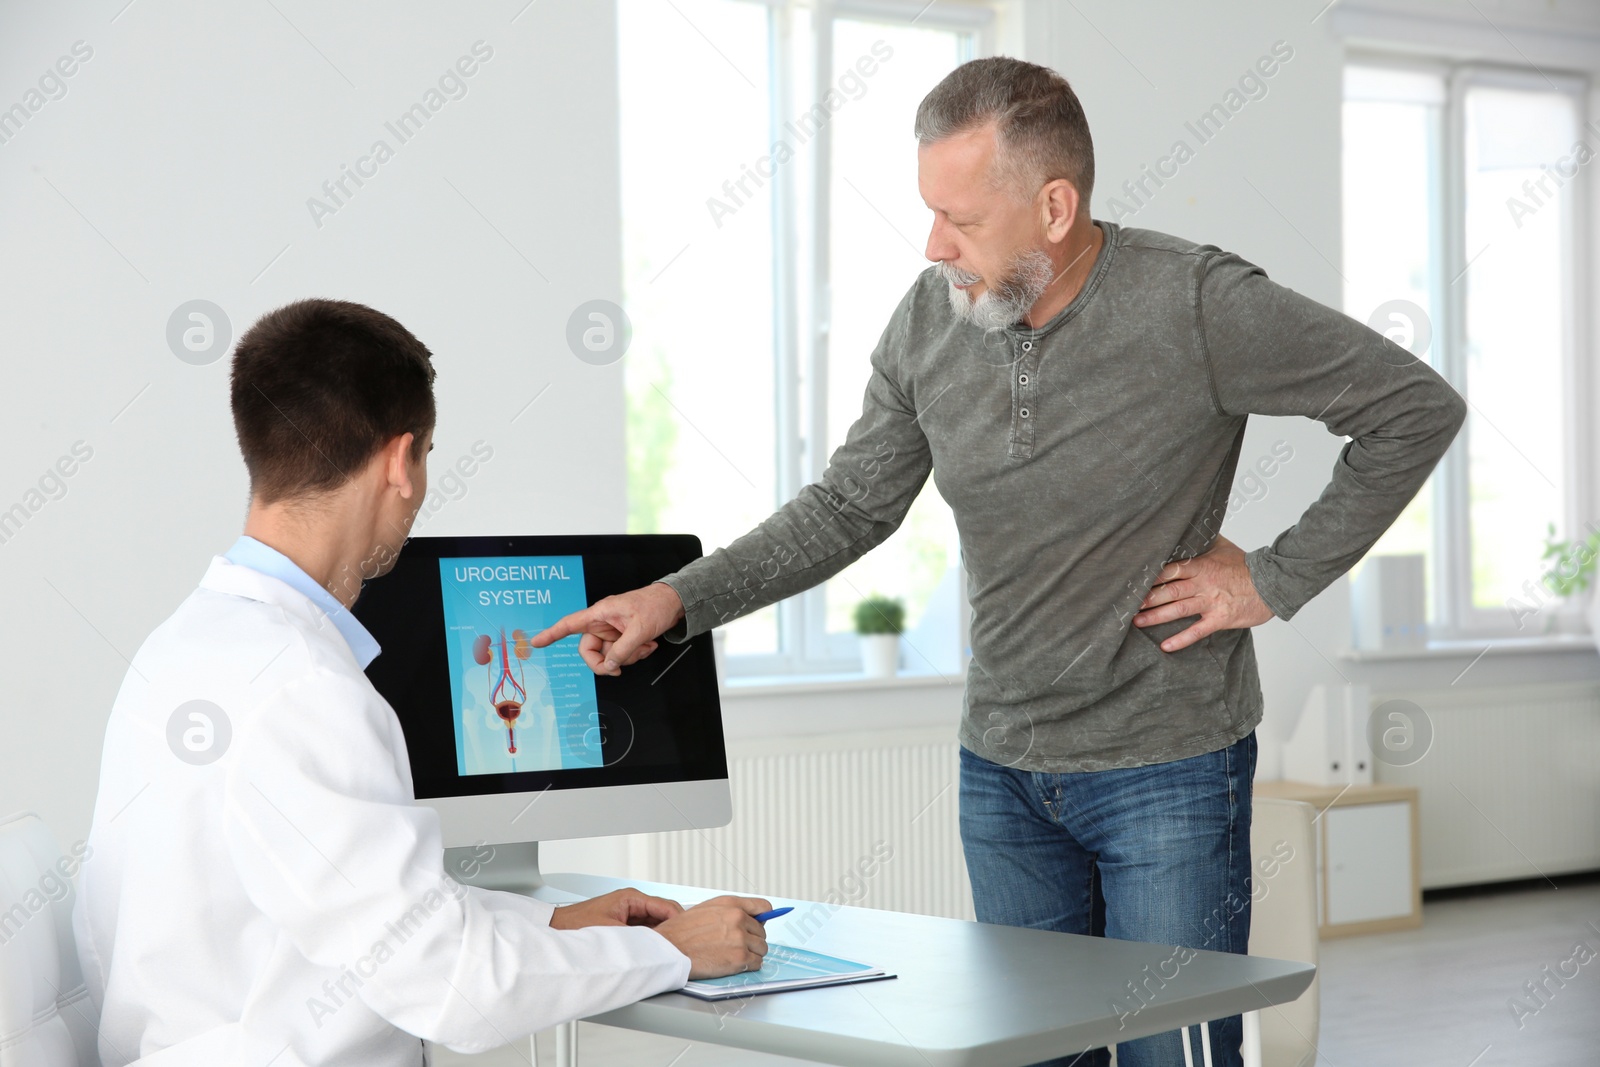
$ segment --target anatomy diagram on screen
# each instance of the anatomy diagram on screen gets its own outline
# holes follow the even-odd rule
[[[493,634],[477,633],[472,644],[472,658],[484,671],[482,676],[484,701],[488,709],[487,727],[503,731],[504,758],[509,757],[508,769],[536,769],[561,765],[555,726],[555,711],[545,671],[538,665],[529,633],[521,628],[511,629],[509,636],[502,627]],[[517,757],[520,751],[524,757],[520,764]]]
[[[503,630],[498,634],[499,669],[497,678],[494,666],[494,642],[490,635],[482,634],[475,639],[473,648],[475,662],[488,668],[490,680],[490,703],[507,728],[507,751],[514,756],[517,752],[515,725],[526,699],[523,663],[532,655],[532,647],[525,630],[517,629],[512,631],[512,641],[508,644]],[[512,664],[513,654],[517,662],[514,671]]]

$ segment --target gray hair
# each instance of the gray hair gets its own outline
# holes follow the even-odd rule
[[[1094,183],[1093,145],[1085,113],[1067,80],[1049,68],[1010,57],[989,57],[966,62],[947,75],[919,104],[914,129],[920,145],[926,146],[991,123],[996,126],[998,145],[995,180],[1023,199],[1030,199],[1045,183],[1062,178],[1073,183],[1086,209]]]

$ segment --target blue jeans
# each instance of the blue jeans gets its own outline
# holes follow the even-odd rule
[[[1257,756],[1254,732],[1225,749],[1167,763],[1094,772],[1054,773],[1020,771],[961,750],[960,823],[978,921],[1217,951],[1246,953],[1249,933],[1251,789]],[[1180,1034],[1175,1031],[1118,1044],[1118,1067],[1173,1067],[1184,1064]],[[1241,1018],[1236,1016],[1209,1025],[1215,1067],[1240,1067]],[[1039,1067],[1107,1067],[1108,1050],[1063,1049],[1064,1056]],[[1135,1013],[1141,1004],[1131,987],[1119,1009]],[[1193,1063],[1202,1063],[1197,1027],[1191,1028]]]

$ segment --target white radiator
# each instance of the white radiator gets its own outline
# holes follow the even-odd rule
[[[1527,878],[1600,868],[1600,686],[1582,683],[1460,690],[1452,689],[1373,693],[1374,708],[1391,699],[1407,699],[1424,710],[1433,730],[1432,748],[1412,766],[1394,767],[1377,760],[1375,768],[1378,781],[1418,787],[1421,802],[1422,882],[1425,888]]]
[[[734,815],[728,828],[635,837],[632,870],[659,881],[962,918],[974,916],[957,823],[958,749],[946,728],[817,737],[729,746]],[[1427,888],[1527,878],[1600,868],[1600,685],[1576,684],[1373,692],[1374,707],[1389,699],[1406,699],[1425,710],[1434,732],[1430,750],[1411,767],[1375,763],[1377,781],[1418,787],[1421,801],[1422,883]]]
[[[636,839],[644,851],[639,864],[649,879],[749,893],[969,919],[974,916],[960,843],[958,821],[958,749],[948,729],[831,736],[729,746],[733,820],[727,828],[650,835]]]

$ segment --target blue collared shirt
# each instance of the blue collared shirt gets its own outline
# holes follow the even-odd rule
[[[288,557],[253,537],[241,536],[224,556],[232,563],[246,567],[283,582],[306,596],[327,615],[346,642],[360,668],[364,670],[382,649],[365,627],[330,592],[315,581]]]

